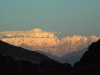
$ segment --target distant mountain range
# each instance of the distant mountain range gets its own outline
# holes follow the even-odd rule
[[[61,56],[74,52],[78,52],[76,51],[82,50],[86,48],[93,42],[97,41],[100,37],[95,36],[91,36],[89,37],[76,35],[72,36],[73,37],[68,36],[60,40],[54,35],[56,33],[54,32],[50,32],[44,31],[38,28],[36,28],[36,29],[24,31],[10,31],[0,32],[0,39],[5,42],[9,43],[9,44],[22,47],[28,49],[32,51],[38,51],[38,50],[43,52],[52,54],[53,55],[61,57]]]
[[[79,51],[75,53],[70,54],[68,55],[67,53],[67,56],[71,57],[71,54],[73,58],[74,54],[76,56],[81,55],[83,52],[84,54],[80,57],[82,58],[77,62],[75,63],[73,67],[69,64],[67,62],[63,64],[54,60],[53,60],[49,58],[44,55],[37,52],[31,51],[18,47],[10,45],[9,44],[2,41],[0,41],[0,75],[100,75],[100,40],[96,41],[98,42],[93,42],[88,48],[85,53],[81,49],[81,52]],[[66,55],[63,57],[67,58]],[[78,55],[77,54],[78,52]],[[36,63],[37,62],[39,63]]]
[[[83,55],[88,49],[82,49],[84,50],[79,50],[79,51],[66,54],[61,57],[56,56],[49,53],[47,53],[40,51],[36,51],[47,56],[52,59],[53,59],[62,63],[66,63],[66,62],[71,64],[72,66],[81,59]]]

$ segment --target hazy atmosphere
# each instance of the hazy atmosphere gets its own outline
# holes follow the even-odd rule
[[[0,75],[100,75],[100,0],[0,0]]]
[[[94,35],[99,36],[100,34],[100,33],[98,33],[100,29],[100,0],[0,0],[0,31],[5,31],[22,30],[30,30],[36,28],[40,28],[46,31],[49,31],[60,32],[60,33],[56,35],[61,38],[61,37],[77,35],[82,35],[89,36]]]

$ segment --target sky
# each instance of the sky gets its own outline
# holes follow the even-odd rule
[[[55,34],[59,37],[62,37],[76,35],[90,36],[93,35],[100,36],[100,0],[0,0],[0,31],[5,31],[22,30],[30,30],[36,28],[40,28],[46,31],[51,31],[58,32],[58,34]]]

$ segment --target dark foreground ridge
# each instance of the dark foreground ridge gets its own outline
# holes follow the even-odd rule
[[[63,64],[62,64],[43,55],[36,52],[35,53],[33,52],[31,56],[31,52],[30,50],[28,54],[28,50],[18,47],[13,46],[8,44],[1,41],[0,42],[0,53],[1,51],[0,56],[0,75],[100,75],[100,40],[97,40],[99,41],[93,43],[89,46],[88,51],[85,52],[80,61],[74,64],[74,67],[71,67],[71,65],[67,63]],[[32,60],[32,62],[31,62],[27,60]],[[40,62],[38,63],[34,63],[34,61],[36,62]],[[25,60],[22,59],[27,59]],[[20,61],[19,59],[20,57]]]
[[[0,56],[0,75],[57,75],[55,74],[59,75],[63,75],[70,74],[71,72],[71,65],[66,63],[67,64],[62,64],[56,61],[51,59],[44,55],[37,52],[27,50],[20,47],[18,47],[10,45],[9,44],[2,41],[0,41],[0,53],[1,51]]]
[[[98,40],[98,41],[93,43],[89,46],[88,51],[85,52],[79,62],[77,62],[74,66],[74,68],[76,75],[100,75],[100,40]]]
[[[48,57],[44,55],[37,52],[28,50],[23,48],[14,46],[9,44],[2,41],[0,41],[0,53],[1,51],[2,55],[11,56],[18,60],[22,59],[31,61],[32,62],[37,62],[38,63],[44,60],[50,59]]]

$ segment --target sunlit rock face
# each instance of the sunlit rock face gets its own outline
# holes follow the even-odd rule
[[[66,37],[61,40],[58,39],[54,34],[54,32],[50,32],[44,31],[38,28],[36,28],[36,29],[24,31],[10,31],[0,32],[0,39],[5,42],[9,43],[16,46],[20,46],[30,50],[39,50],[44,52],[54,54],[52,55],[62,56],[62,55],[70,53],[76,51],[81,50],[85,48],[93,42],[97,41],[99,38],[100,37],[92,36],[88,37],[84,36],[75,35],[71,37],[69,36]]]

